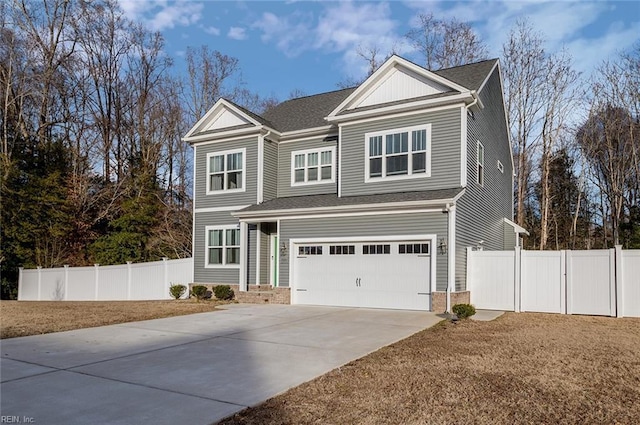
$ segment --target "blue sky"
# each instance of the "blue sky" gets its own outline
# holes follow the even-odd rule
[[[277,1],[220,1],[118,0],[129,17],[142,22],[150,29],[159,31],[165,36],[167,53],[176,60],[176,72],[183,72],[183,55],[187,46],[198,47],[205,44],[210,48],[239,59],[243,79],[248,89],[266,97],[272,95],[284,101],[297,88],[308,95],[337,89],[337,83],[351,77],[358,78],[365,72],[365,63],[355,54],[358,46],[376,45],[388,50],[392,48],[406,58],[421,62],[403,37],[415,23],[415,16],[423,12],[432,12],[437,17],[468,21],[489,47],[491,57],[499,57],[510,29],[519,17],[528,17],[535,28],[545,36],[547,51],[556,51],[564,46],[574,57],[576,68],[587,76],[602,61],[629,47],[640,38],[640,3],[632,1],[590,2],[557,1],[551,2],[523,1],[398,1],[384,2],[350,1],[339,2]]]

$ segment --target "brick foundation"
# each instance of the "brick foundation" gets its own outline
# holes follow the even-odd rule
[[[291,304],[290,288],[286,287],[277,287],[275,288],[268,284],[254,285],[248,285],[248,291],[239,291],[239,284],[229,284],[235,295],[234,299],[241,303],[262,304]],[[196,285],[206,286],[209,291],[213,291],[213,287],[223,284],[215,284],[193,283],[189,285],[189,290]]]
[[[446,311],[446,292],[432,292],[432,306],[431,311],[438,313],[442,313]],[[463,292],[451,292],[451,306],[458,304],[470,304],[470,291],[465,291]]]

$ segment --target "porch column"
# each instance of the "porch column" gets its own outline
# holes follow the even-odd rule
[[[452,205],[447,207],[448,215],[448,279],[446,299],[446,312],[451,314],[451,293],[455,291],[455,278],[456,258],[455,233],[456,211],[456,205]]]
[[[240,291],[248,291],[247,282],[248,251],[247,249],[249,234],[248,229],[248,225],[245,221],[240,221],[240,253],[239,286]]]

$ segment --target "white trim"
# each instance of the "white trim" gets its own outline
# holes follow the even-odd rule
[[[228,136],[236,136],[232,138],[246,137],[246,136],[263,130],[262,126],[257,127],[252,127],[242,128],[226,131],[206,133],[191,137],[187,138],[186,137],[182,138],[182,141],[189,143],[192,145],[196,144],[200,144],[202,142],[208,143],[223,142],[227,141],[231,138]],[[215,140],[217,139],[224,139],[222,140]]]
[[[291,187],[326,184],[331,184],[335,183],[336,169],[336,151],[335,146],[330,146],[326,147],[323,147],[308,149],[293,151],[291,152],[290,165],[290,181]],[[308,153],[318,153],[318,163],[316,167],[318,170],[318,178],[321,178],[321,173],[322,169],[321,158],[323,152],[331,152],[331,178],[323,180],[319,179],[314,181],[308,181],[308,170],[309,166],[307,163]],[[301,182],[295,182],[295,155],[305,155],[305,164],[304,168],[305,174],[305,181]]]
[[[269,262],[270,260],[269,267],[270,274],[269,277],[269,284],[273,287],[277,286],[277,282],[274,279],[274,275],[278,275],[273,271],[277,271],[276,270],[278,259],[278,253],[273,252],[274,241],[274,237],[277,241],[279,238],[277,233],[270,233],[269,238]]]
[[[205,226],[204,233],[204,248],[205,252],[204,259],[204,269],[240,269],[243,264],[242,257],[242,240],[243,236],[242,231],[242,223],[240,223],[240,264],[226,264],[226,230],[238,230],[238,224],[228,225],[211,225]],[[223,230],[222,242],[224,243],[220,247],[222,250],[222,264],[209,264],[209,247],[207,239],[210,230]]]
[[[455,103],[459,103],[473,98],[469,91],[465,91],[465,93],[432,99],[429,99],[420,101],[403,103],[374,109],[368,109],[364,111],[359,111],[332,117],[326,117],[325,119],[330,122],[339,122],[357,118],[376,116],[384,114],[384,118],[388,118],[389,113],[400,112],[421,108],[420,112],[425,112],[424,108],[437,105],[440,106]]]
[[[257,285],[261,284],[260,273],[261,275],[261,240],[262,226],[262,222],[258,222],[256,226],[256,271],[255,284]]]
[[[205,170],[206,184],[206,195],[220,195],[224,194],[246,192],[246,181],[247,169],[246,165],[247,161],[246,154],[246,148],[239,148],[241,149],[236,149],[221,151],[207,153],[206,158]],[[228,174],[227,165],[227,156],[231,154],[236,154],[238,153],[242,153],[242,187],[234,189],[224,189],[224,185],[226,185],[227,180],[223,178],[223,189],[219,190],[211,190],[210,185],[210,175],[211,173],[209,169],[210,161],[210,157],[220,156],[224,157],[225,168],[223,172],[225,176]]]
[[[459,102],[454,104],[448,105],[443,105],[438,107],[430,108],[427,110],[424,109],[409,111],[398,112],[398,113],[381,116],[370,117],[338,124],[340,126],[354,125],[374,122],[405,117],[422,114],[428,114],[444,110],[452,109],[456,109],[461,107],[465,107],[466,104],[463,102]]]
[[[433,294],[437,288],[437,251],[437,234],[415,234],[411,235],[395,235],[373,236],[335,237],[305,238],[295,238],[289,239],[289,286],[292,296],[291,303],[295,304],[297,300],[296,282],[292,279],[295,275],[295,264],[294,259],[295,245],[298,244],[328,243],[333,242],[339,243],[352,242],[382,242],[391,241],[404,242],[402,241],[426,240],[430,241],[430,301],[429,310],[432,310]]]
[[[327,118],[329,121],[344,109],[349,107],[357,101],[374,90],[398,67],[403,67],[414,73],[427,79],[448,87],[460,92],[468,92],[468,89],[457,84],[452,81],[447,79],[424,68],[394,54],[377,70],[370,76],[353,92],[337,106],[334,110],[330,112]]]
[[[338,168],[337,172],[338,186],[338,191],[337,195],[339,199],[342,194],[342,143],[342,125],[338,125],[338,138],[337,142],[338,148]]]
[[[525,234],[528,236],[530,235],[528,231],[511,220],[503,217],[503,221],[512,227],[513,227],[515,233],[518,234]]]
[[[195,236],[196,234],[196,210],[195,206],[197,202],[196,193],[197,182],[196,181],[197,177],[196,172],[196,168],[195,159],[197,158],[196,153],[197,146],[193,146],[193,154],[192,171],[193,175],[192,186],[192,206],[193,204],[192,213],[192,251],[191,249],[192,256],[195,256],[196,250]],[[194,269],[195,267],[195,260],[194,262]]]
[[[481,92],[486,84],[493,73],[495,69],[498,65],[499,64],[499,60],[495,60],[494,66],[492,68],[487,74],[487,75],[480,86],[476,91],[479,93]]]
[[[275,265],[276,269],[276,276],[277,278],[275,282],[275,287],[280,287],[280,282],[281,278],[280,271],[280,254],[279,249],[281,242],[281,224],[279,218],[276,223],[277,223],[276,229],[277,239],[277,243],[275,248],[276,250],[276,254],[274,258],[276,263]]]
[[[261,134],[258,137],[258,148],[257,181],[257,190],[256,203],[259,204],[263,202],[264,196],[264,140],[265,136]]]
[[[365,161],[364,182],[369,183],[420,178],[426,178],[431,176],[432,125],[431,123],[416,126],[397,128],[380,131],[365,133]],[[386,159],[389,155],[386,151],[386,136],[399,133],[408,133],[407,137],[408,149],[406,153],[407,157],[407,174],[386,176]],[[412,167],[413,152],[412,147],[412,131],[426,130],[425,168],[425,172],[413,174]],[[381,147],[382,151],[381,160],[381,170],[382,176],[376,177],[370,177],[370,144],[369,142],[371,137],[382,137]]]
[[[266,218],[265,221],[271,221],[276,219],[283,220],[309,219],[324,218],[350,217],[355,216],[385,215],[404,214],[438,212],[442,212],[444,208],[420,208],[416,209],[389,210],[383,211],[359,211],[338,213],[318,214],[301,215],[279,216]],[[239,219],[242,221],[252,222],[251,219]]]
[[[451,292],[455,292],[455,276],[456,272],[455,268],[456,264],[456,243],[455,245],[456,237],[456,207],[455,204],[448,207],[448,246],[447,250],[448,258],[448,276],[447,289],[446,312],[451,313]]]
[[[217,144],[240,140],[253,142],[256,135],[262,134],[262,132],[251,135],[241,135],[234,137],[230,137],[219,140],[205,140],[198,142],[191,143],[191,146],[195,147],[198,146],[214,145]]]
[[[248,291],[248,275],[247,271],[248,255],[247,248],[249,236],[248,224],[244,222],[240,222],[240,246],[239,283],[239,291]]]
[[[250,206],[248,203],[247,205],[233,206],[216,207],[202,208],[194,208],[194,214],[197,213],[222,212],[220,211],[232,211],[241,210]]]
[[[460,179],[460,183],[461,187],[467,187],[467,162],[468,158],[467,135],[468,126],[467,117],[467,108],[461,106],[461,162]]]
[[[443,206],[449,203],[455,202],[461,194],[451,199],[426,200],[399,202],[395,202],[372,204],[364,204],[326,207],[308,208],[272,210],[255,212],[238,212],[232,215],[241,219],[248,220],[252,218],[263,219],[273,216],[301,215],[307,213],[327,213],[343,211],[365,211],[396,210],[414,207],[416,208],[434,206]]]
[[[476,152],[476,183],[482,187],[484,187],[485,179],[485,148],[483,144],[477,139]],[[482,162],[479,161],[480,146],[482,149]],[[482,172],[480,172],[480,167],[482,167]]]

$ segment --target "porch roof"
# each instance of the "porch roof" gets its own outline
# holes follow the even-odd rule
[[[368,195],[339,197],[335,194],[325,194],[277,198],[236,211],[233,215],[239,218],[258,218],[262,217],[307,214],[322,212],[334,212],[341,210],[355,210],[364,208],[373,210],[380,209],[395,209],[417,207],[446,205],[448,203],[453,203],[462,195],[464,188],[453,188],[424,191],[404,192]]]

